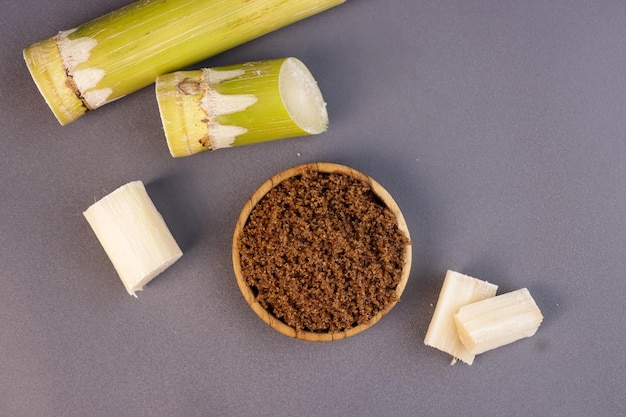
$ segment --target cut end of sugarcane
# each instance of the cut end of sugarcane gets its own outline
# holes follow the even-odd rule
[[[304,131],[309,134],[319,134],[325,132],[328,127],[328,115],[325,102],[316,80],[304,63],[295,58],[287,58],[284,62],[281,68],[279,78],[279,87],[282,99],[286,109],[296,124]]]
[[[102,246],[113,264],[128,293],[133,296],[154,278],[172,265],[182,256],[182,252],[169,230],[162,217],[154,205],[141,181],[135,181],[122,186],[92,205],[83,213]]]
[[[61,54],[55,37],[35,43],[23,50],[23,56],[29,71],[39,91],[61,125],[65,125],[77,119],[85,113],[87,109],[74,91],[73,82],[67,74]]]

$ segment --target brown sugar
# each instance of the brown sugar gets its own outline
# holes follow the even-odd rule
[[[368,322],[378,313],[397,300],[396,288],[400,281],[408,239],[398,228],[395,216],[377,197],[366,182],[341,174],[309,171],[281,182],[262,198],[252,211],[238,243],[242,273],[261,306],[291,327],[312,332],[340,332]]]

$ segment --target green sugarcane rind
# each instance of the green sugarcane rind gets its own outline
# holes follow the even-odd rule
[[[157,100],[170,153],[175,157],[186,156],[205,150],[253,144],[275,140],[320,133],[327,129],[328,117],[322,96],[313,77],[303,63],[295,58],[283,58],[272,60],[245,63],[215,68],[207,68],[200,71],[182,71],[157,77]],[[286,104],[286,97],[294,93],[307,102],[304,112],[308,115],[313,112],[314,126],[301,126]],[[297,113],[300,108],[290,108]]]
[[[221,125],[240,126],[245,128],[246,132],[237,136],[230,146],[240,146],[306,135],[309,134],[297,125],[287,110],[281,97],[279,78],[281,69],[286,59],[279,59],[220,68],[219,71],[227,71],[239,68],[245,72],[240,76],[211,85],[212,89],[222,95],[236,95],[251,94],[255,96],[257,101],[243,111],[215,116],[214,120]]]
[[[29,71],[37,87],[55,116],[61,125],[66,125],[84,114],[88,110],[73,88],[69,88],[67,84],[71,81],[67,76],[59,52],[58,46],[54,39],[46,39],[30,46],[23,51],[23,56]]]
[[[157,76],[188,66],[255,38],[343,3],[346,0],[146,0],[135,2],[69,31],[65,31],[53,39],[60,43],[61,50],[66,45],[90,45],[87,52],[79,54],[85,56],[83,60],[64,59],[65,69],[71,79],[76,74],[90,74],[88,85],[84,88],[77,82],[79,99],[86,100],[86,108],[95,108],[122,97],[154,82]],[[47,98],[56,91],[42,91],[48,102],[55,102],[56,98]],[[95,97],[95,102],[89,102],[89,96]]]
[[[202,81],[202,69],[193,71],[181,71],[168,74],[157,77],[155,87],[158,106],[170,154],[174,157],[188,156],[203,151],[210,150],[210,146],[207,127],[206,112],[201,108],[200,103],[205,91]]]

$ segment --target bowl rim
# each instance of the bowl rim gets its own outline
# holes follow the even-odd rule
[[[301,340],[318,342],[340,340],[353,336],[371,327],[383,318],[399,301],[407,283],[410,274],[412,259],[412,244],[408,228],[404,217],[398,205],[385,188],[372,178],[357,170],[345,165],[329,162],[312,162],[294,166],[278,173],[271,177],[258,187],[244,205],[239,215],[235,228],[232,244],[232,256],[234,272],[239,289],[247,303],[258,316],[268,325],[284,335]],[[398,227],[406,236],[409,241],[405,249],[403,266],[400,280],[396,288],[397,300],[389,304],[368,322],[340,332],[314,332],[303,330],[297,330],[271,314],[258,302],[252,290],[246,283],[241,268],[238,242],[250,215],[257,203],[272,189],[285,180],[301,174],[308,170],[321,173],[336,174],[341,174],[362,180],[368,184],[374,193],[392,212],[396,218]]]

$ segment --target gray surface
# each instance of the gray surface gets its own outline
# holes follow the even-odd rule
[[[32,83],[20,56],[22,48],[125,4],[125,0],[43,2],[2,0],[0,63],[2,81],[0,177],[0,415],[13,416],[411,416],[616,416],[625,414],[626,334],[624,330],[626,271],[626,4],[622,1],[480,1],[352,0],[340,7],[264,37],[198,65],[219,65],[291,55],[303,59],[318,80],[327,102],[332,124],[325,135],[172,159],[166,148],[151,86],[60,128]],[[236,286],[230,259],[231,236],[238,212],[253,190],[266,178],[290,166],[314,160],[345,163],[368,174],[387,187],[403,210],[414,240],[414,266],[403,300],[386,318],[366,332],[341,342],[314,344],[289,339],[263,324],[246,305]],[[454,269],[499,284],[502,292],[528,286],[546,317],[535,337],[479,356],[473,366],[450,365],[448,356],[422,343],[446,269]],[[95,199],[136,178],[142,180],[186,255],[135,298],[129,297],[81,213]]]

